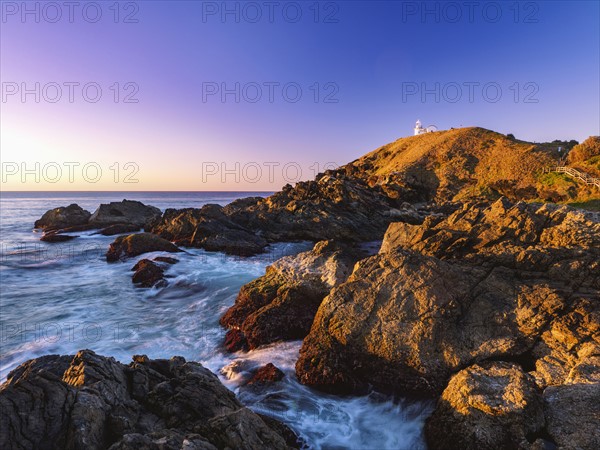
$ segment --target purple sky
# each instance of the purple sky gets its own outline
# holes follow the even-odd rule
[[[78,2],[71,12],[64,2],[2,2],[0,73],[2,83],[1,128],[2,189],[9,190],[277,190],[288,181],[312,178],[318,170],[348,162],[388,142],[411,134],[416,118],[441,129],[477,125],[528,140],[581,139],[600,134],[600,11],[598,2],[480,2],[471,10],[462,2],[280,2],[270,8],[266,2],[119,2]],[[94,102],[98,87],[102,98]]]

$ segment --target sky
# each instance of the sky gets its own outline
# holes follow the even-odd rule
[[[600,134],[600,1],[480,2],[344,1],[256,2],[151,1],[111,2],[2,2],[0,29],[0,77],[3,91],[0,106],[0,158],[2,162],[2,190],[75,190],[156,191],[183,190],[272,191],[352,160],[387,143],[412,134],[416,119],[441,130],[463,126],[479,126],[534,142],[577,139]]]

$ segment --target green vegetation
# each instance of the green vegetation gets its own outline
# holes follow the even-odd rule
[[[563,173],[551,172],[541,174],[539,178],[539,182],[543,185],[548,187],[559,188],[567,189],[572,186],[577,186],[577,182],[567,175]]]
[[[569,206],[576,208],[594,211],[600,211],[600,199],[592,199],[586,201],[565,203]]]

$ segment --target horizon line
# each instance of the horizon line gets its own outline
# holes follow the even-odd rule
[[[72,193],[76,192],[81,193],[172,193],[176,192],[189,193],[264,193],[279,192],[275,190],[264,191],[262,190],[140,190],[136,191],[118,190],[0,190],[0,194],[3,193]]]

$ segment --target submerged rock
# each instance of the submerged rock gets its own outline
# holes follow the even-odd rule
[[[44,233],[40,240],[41,241],[54,243],[59,242],[64,242],[69,241],[78,237],[78,236],[59,234],[55,232],[52,232],[48,233]]]
[[[330,241],[323,241],[316,244],[312,250],[280,259],[267,268],[265,275],[243,286],[240,291],[234,305],[225,313],[220,322],[223,326],[239,330],[234,334],[228,334],[229,338],[226,347],[234,351],[239,350],[246,346],[240,345],[240,341],[245,339],[250,349],[274,342],[304,338],[309,331],[316,312],[323,299],[329,292],[332,287],[344,281],[351,271],[353,265],[360,258],[361,253],[346,245]]]
[[[108,262],[113,262],[123,258],[137,256],[144,253],[157,251],[172,252],[180,252],[181,250],[175,245],[168,241],[150,233],[138,233],[125,236],[120,236],[111,244],[106,254],[106,258]]]
[[[74,356],[51,355],[28,361],[9,373],[7,380],[0,389],[0,404],[2,411],[0,418],[0,448],[8,450],[19,449],[63,449],[67,450],[156,448],[165,450],[239,448],[256,449],[285,449],[296,447],[295,442],[290,442],[290,430],[273,419],[265,420],[242,405],[231,391],[224,387],[215,375],[198,363],[187,362],[181,357],[153,360],[137,355],[128,366],[113,359],[100,356],[89,350],[82,350]]]
[[[83,209],[76,204],[72,204],[66,207],[60,207],[52,209],[43,214],[43,216],[35,222],[34,227],[48,230],[53,229],[55,230],[63,228],[87,224],[91,214],[90,212]]]
[[[158,219],[162,213],[158,208],[144,204],[138,201],[124,200],[120,202],[112,202],[108,204],[101,204],[89,219],[89,223],[99,228],[107,227],[113,225],[134,225],[139,227],[143,227],[150,222]]]

